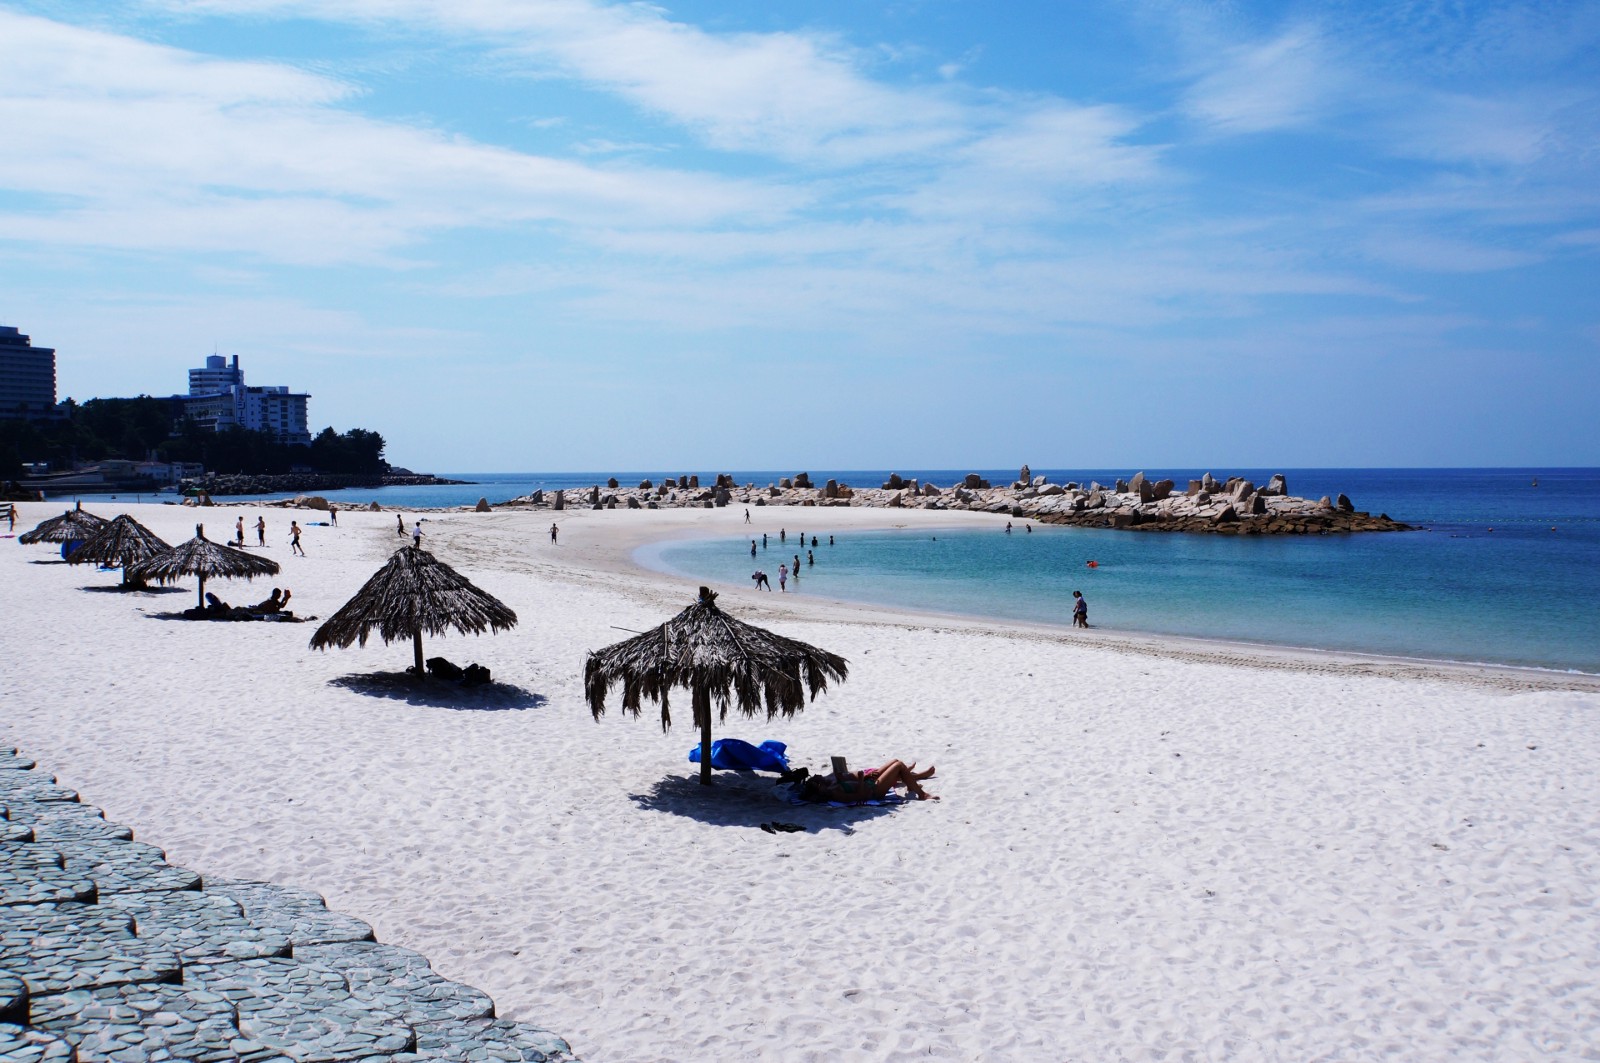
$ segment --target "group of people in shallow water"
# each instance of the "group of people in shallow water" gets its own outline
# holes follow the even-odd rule
[[[780,563],[778,571],[779,591],[786,591],[788,582],[792,578],[798,586],[801,569],[801,557],[797,552],[792,559],[792,569],[788,563]],[[811,535],[808,548],[805,534],[800,534],[797,540],[806,553],[806,565],[815,566],[814,549],[820,545],[819,536]],[[755,589],[772,590],[769,576],[764,570],[758,569],[751,574]],[[753,559],[758,556],[757,540],[751,539],[750,544],[750,555]],[[769,535],[762,532],[760,549],[766,549],[769,544]],[[779,537],[781,543],[787,543],[786,529],[780,528]],[[834,535],[828,537],[828,546],[835,545]],[[749,524],[749,513],[747,509],[745,522]]]

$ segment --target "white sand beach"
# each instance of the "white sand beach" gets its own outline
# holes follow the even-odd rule
[[[409,644],[317,653],[306,648],[315,624],[197,624],[155,617],[194,604],[192,580],[167,593],[112,593],[118,574],[55,563],[55,548],[0,541],[4,695],[0,735],[180,865],[208,874],[304,885],[497,1000],[501,1014],[558,1031],[588,1063],[711,1060],[1577,1060],[1600,1055],[1600,683],[1585,677],[1425,664],[924,616],[725,586],[720,604],[733,614],[848,657],[851,676],[790,720],[729,720],[716,735],[787,742],[793,763],[820,769],[836,754],[863,768],[893,757],[938,765],[934,803],[835,810],[779,803],[768,784],[728,777],[708,791],[694,781],[687,696],[665,736],[653,711],[592,721],[581,691],[584,655],[674,614],[694,599],[694,584],[634,567],[634,546],[678,535],[741,535],[743,510],[565,511],[553,546],[548,512],[428,513],[424,546],[517,611],[521,623],[506,635],[429,641],[426,652],[488,665],[501,685],[485,693],[372,679],[410,664]],[[203,519],[217,541],[264,512],[280,578],[207,586],[237,605],[289,586],[297,613],[327,618],[397,547],[394,513],[339,512],[340,527],[306,526],[304,558],[290,556],[286,527],[324,514],[224,505],[210,510],[87,501],[102,516],[127,511],[175,543]],[[837,534],[895,523],[994,524],[993,516],[834,508],[802,511],[804,527]],[[64,508],[22,503],[18,533]],[[771,819],[805,825],[802,833],[763,833]],[[793,510],[754,511],[773,531]]]

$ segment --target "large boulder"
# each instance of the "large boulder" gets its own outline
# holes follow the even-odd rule
[[[779,486],[781,489],[786,490],[792,489],[794,485],[793,480],[788,477],[780,478]]]
[[[600,501],[600,490],[597,484],[589,489],[588,502],[592,505],[597,505]]]
[[[1025,463],[1021,468],[1019,473],[1018,482],[1025,485],[1030,484],[1032,479],[1032,475],[1030,467]]]
[[[1342,512],[1354,512],[1354,507],[1352,501],[1347,495],[1341,493],[1337,496],[1336,505],[1338,510]]]
[[[644,490],[648,490],[653,489],[653,484],[651,480],[646,479],[639,482],[639,489]]]
[[[1240,519],[1238,514],[1233,505],[1225,505],[1212,519],[1213,523],[1219,525],[1233,523],[1237,523]]]
[[[529,495],[529,500],[532,504],[541,505],[544,503],[544,493],[542,489],[536,489],[530,497]]]
[[[963,484],[966,489],[971,490],[976,490],[981,488],[985,485],[983,480],[976,472],[968,475],[964,478]]]
[[[814,487],[807,472],[801,472],[793,478],[795,488],[808,489]]]
[[[330,508],[327,498],[320,496],[302,496],[295,497],[292,504],[296,508],[326,511]]]
[[[641,509],[641,505],[637,497],[630,495],[627,499],[627,508],[636,510]]]
[[[564,489],[557,489],[554,494],[553,509],[559,511],[565,509]]]
[[[1230,488],[1227,493],[1237,502],[1242,502],[1256,490],[1250,481],[1240,478],[1229,481]]]
[[[687,487],[691,488],[698,488],[700,487],[698,474],[689,475]]]
[[[1253,515],[1265,515],[1268,510],[1266,502],[1266,497],[1262,492],[1258,491],[1251,495],[1249,501],[1249,512]]]
[[[1205,489],[1201,480],[1192,479],[1188,481],[1188,487],[1185,493],[1189,496],[1195,496]]]
[[[905,486],[904,481],[898,473],[892,473],[888,479],[883,485],[884,490],[897,491],[902,490]]]
[[[485,497],[480,497],[475,507],[475,511],[482,513],[492,512],[492,508]]]
[[[1285,477],[1281,473],[1272,475],[1262,493],[1269,496],[1287,496],[1289,492]]]
[[[620,487],[619,482],[615,476],[607,479],[607,487],[614,490]]]
[[[1114,488],[1116,493],[1125,493],[1129,491],[1130,487],[1128,481],[1119,478],[1115,482]]]
[[[1126,490],[1132,493],[1140,493],[1142,487],[1147,481],[1144,471],[1140,471],[1132,476],[1128,482]]]
[[[1201,482],[1202,490],[1211,493],[1216,493],[1220,486],[1209,471],[1203,475]]]
[[[1047,484],[1039,487],[1036,494],[1041,497],[1059,495],[1063,494],[1065,490],[1061,485]]]
[[[1048,482],[1048,477],[1043,474],[1039,474],[1032,477],[1031,484],[1036,488],[1045,486]]]
[[[1101,490],[1097,488],[1090,491],[1084,500],[1084,507],[1088,509],[1097,509],[1102,508],[1105,504],[1105,499]]]
[[[839,486],[836,479],[829,479],[824,486],[823,490],[825,498],[833,499],[838,497]]]
[[[924,497],[935,497],[941,495],[941,489],[934,484],[930,482],[922,485],[922,493]]]
[[[1170,479],[1164,479],[1154,483],[1154,501],[1161,501],[1170,497],[1175,487],[1174,481]]]

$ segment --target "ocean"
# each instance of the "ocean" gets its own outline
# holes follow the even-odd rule
[[[1239,474],[1259,483],[1282,471],[1294,496],[1349,495],[1357,507],[1427,529],[1408,533],[1269,538],[1119,532],[1043,526],[1006,535],[1002,516],[991,531],[856,533],[827,546],[827,509],[752,509],[770,544],[755,562],[776,580],[778,562],[793,556],[795,528],[819,536],[814,565],[803,565],[800,593],[984,617],[1068,624],[1072,589],[1083,590],[1094,628],[1600,673],[1600,469],[1234,469],[1210,468],[1219,479]],[[369,489],[330,493],[332,501],[378,501],[388,508],[440,507],[507,500],[533,491],[586,488],[615,475],[623,485],[697,470],[617,473],[441,474],[476,482],[457,486]],[[716,584],[736,594],[752,593],[749,536],[731,539],[671,543],[641,550],[641,563]],[[998,484],[1013,481],[1017,470],[902,470],[901,476],[947,486],[974,471]],[[891,470],[809,470],[813,481],[877,487]],[[1111,482],[1139,470],[1039,469],[1054,482]],[[766,485],[792,472],[732,471],[736,481]],[[1186,482],[1208,469],[1149,469],[1146,476]],[[792,534],[785,550],[776,541],[780,526]]]

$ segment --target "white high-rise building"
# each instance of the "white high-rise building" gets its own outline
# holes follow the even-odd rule
[[[230,364],[220,355],[207,356],[205,367],[189,370],[189,393],[185,401],[186,415],[211,431],[222,431],[234,426],[269,433],[291,444],[306,445],[310,444],[307,407],[309,394],[292,392],[287,386],[247,386],[236,355]]]

